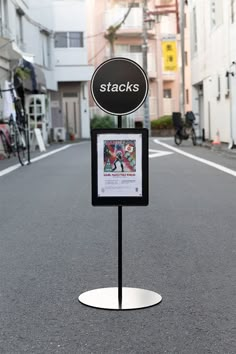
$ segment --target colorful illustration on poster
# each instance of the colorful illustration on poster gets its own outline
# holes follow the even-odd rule
[[[136,172],[136,151],[135,140],[104,140],[104,172],[125,172],[123,173],[132,172]]]

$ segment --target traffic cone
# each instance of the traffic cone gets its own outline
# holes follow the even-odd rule
[[[221,145],[220,136],[219,129],[217,129],[216,136],[213,142],[212,141],[212,145],[217,146]]]

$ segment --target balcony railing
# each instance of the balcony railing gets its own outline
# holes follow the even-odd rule
[[[142,53],[121,52],[115,52],[115,54],[118,57],[124,57],[132,60],[136,62],[142,67],[143,67],[143,58]],[[156,74],[156,69],[155,58],[153,53],[148,53],[148,73]]]
[[[132,8],[127,18],[126,19],[124,24],[122,24],[121,29],[130,29],[130,30],[139,28],[141,32],[142,28],[142,8]],[[109,26],[113,26],[121,22],[128,10],[127,8],[117,8],[106,11],[105,16],[105,28],[106,30]]]

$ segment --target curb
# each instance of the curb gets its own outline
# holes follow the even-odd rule
[[[232,149],[228,149],[227,146],[229,145],[225,144],[222,147],[222,144],[216,145],[212,145],[212,144],[207,142],[203,142],[201,145],[201,146],[206,148],[212,151],[221,153],[224,156],[232,158],[236,158],[236,148]]]

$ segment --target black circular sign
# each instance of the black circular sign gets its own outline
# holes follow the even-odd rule
[[[148,80],[143,68],[135,62],[126,58],[119,57],[110,59],[102,63],[95,71],[91,80],[91,90],[94,101],[102,110],[110,114],[117,115],[126,115],[131,113],[138,109],[144,102],[147,96],[148,90]]]

